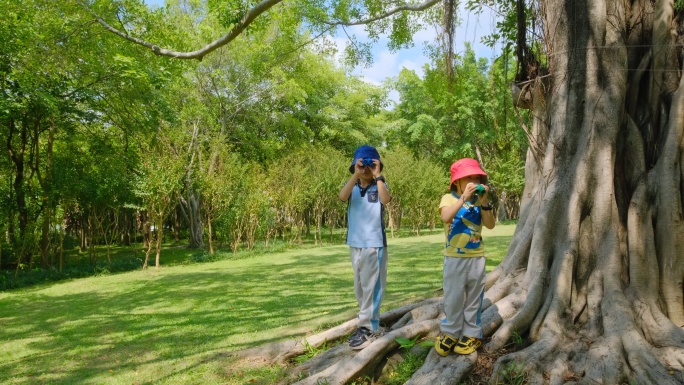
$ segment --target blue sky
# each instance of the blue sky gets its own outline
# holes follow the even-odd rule
[[[381,38],[379,42],[373,46],[373,63],[368,67],[361,66],[354,69],[353,73],[360,76],[371,84],[381,84],[384,79],[398,75],[402,68],[412,69],[421,77],[423,73],[422,66],[430,61],[423,53],[425,42],[434,42],[438,33],[432,28],[419,31],[414,37],[414,47],[392,52],[387,47],[387,38]],[[501,47],[490,48],[480,43],[481,37],[492,33],[496,22],[494,14],[489,9],[478,15],[462,9],[460,15],[462,22],[456,33],[457,51],[464,51],[465,42],[471,43],[477,57],[484,57],[491,61],[500,52]],[[339,47],[338,51],[342,51],[348,41],[345,34],[339,29],[337,35],[330,38]],[[362,41],[367,40],[367,34],[362,26],[347,27],[347,33],[356,35]],[[163,6],[165,0],[143,0],[150,6]],[[398,96],[395,92],[389,95],[395,102]]]

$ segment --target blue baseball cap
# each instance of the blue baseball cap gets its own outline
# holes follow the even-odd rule
[[[377,159],[380,163],[380,168],[381,172],[384,166],[380,160],[380,156],[378,152],[375,147],[366,145],[359,147],[355,150],[352,162],[349,168],[350,173],[354,174],[354,170],[357,159],[362,158],[366,158]]]

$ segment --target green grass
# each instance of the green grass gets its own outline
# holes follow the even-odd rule
[[[52,283],[0,294],[0,384],[217,384],[272,383],[283,374],[281,368],[266,368],[230,374],[231,361],[224,353],[273,341],[292,338],[323,329],[355,317],[356,311],[348,249],[345,245],[338,245],[253,255],[248,258],[181,265]],[[383,311],[430,296],[441,287],[443,234],[389,240],[389,266],[387,290]],[[514,229],[513,225],[503,225],[484,233],[490,271],[504,254]]]
[[[23,264],[16,269],[16,256],[13,255],[9,246],[0,244],[3,248],[3,263],[5,268],[0,271],[0,291],[11,290],[33,286],[37,284],[77,278],[91,277],[136,270],[142,267],[146,249],[140,241],[127,246],[116,244],[110,246],[98,245],[93,249],[81,250],[77,247],[76,240],[70,237],[70,241],[65,243],[66,249],[63,256],[63,265],[60,270],[60,263],[54,256],[50,263],[50,267],[44,268],[40,266],[38,261]],[[304,250],[329,245],[340,245],[345,243],[346,229],[336,228],[332,230],[325,228],[321,245],[321,240],[316,240],[313,233],[298,239],[293,234],[272,238],[267,244],[262,240],[257,242],[251,250],[243,244],[236,251],[228,250],[228,245],[215,241],[214,246],[216,252],[213,256],[206,249],[189,249],[186,243],[168,241],[163,243],[163,252],[160,259],[163,266],[171,266],[183,264],[250,258],[267,253],[273,253],[291,250]],[[415,236],[414,232],[406,228],[394,232],[395,238]],[[431,230],[423,229],[421,235],[440,233],[440,229]],[[149,264],[154,266],[155,252],[153,249],[150,256]],[[169,234],[165,232],[165,238],[169,238]]]

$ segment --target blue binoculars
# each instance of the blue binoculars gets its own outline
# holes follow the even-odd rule
[[[366,166],[370,167],[374,167],[375,166],[374,162],[372,158],[363,158],[362,161],[362,166],[366,167]]]

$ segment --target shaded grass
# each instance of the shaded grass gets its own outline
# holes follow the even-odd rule
[[[303,335],[354,318],[357,312],[348,247],[337,245],[263,254],[243,259],[183,265],[47,284],[0,294],[0,384],[217,384],[272,383],[283,373],[281,368],[265,368],[233,373],[227,352]],[[389,240],[389,267],[387,289],[382,311],[431,296],[441,287],[443,234]],[[491,270],[502,258],[515,226],[508,225],[484,232],[485,246],[489,257],[487,269]]]
[[[88,250],[80,251],[71,241],[72,247],[64,251],[63,266],[59,268],[60,262],[53,256],[49,267],[45,268],[32,264],[23,264],[17,270],[16,257],[11,254],[3,256],[0,272],[0,291],[11,290],[28,287],[42,283],[97,276],[136,270],[142,268],[146,249],[142,243],[134,243],[130,245],[120,245],[116,244],[108,246],[100,245]],[[346,229],[333,229],[332,234],[327,228],[322,239],[316,240],[313,234],[298,239],[292,234],[270,239],[268,243],[261,241],[257,242],[251,250],[242,245],[235,251],[226,249],[227,245],[215,242],[216,253],[211,255],[208,250],[189,248],[186,243],[164,242],[160,261],[161,265],[170,266],[219,261],[228,259],[233,260],[251,258],[267,253],[274,253],[292,250],[305,250],[326,245],[340,245],[345,243]],[[415,236],[414,232],[402,228],[394,233],[397,238]],[[440,231],[423,229],[420,234],[434,234]],[[154,265],[155,251],[151,251],[149,264]],[[165,233],[165,239],[169,234]]]

